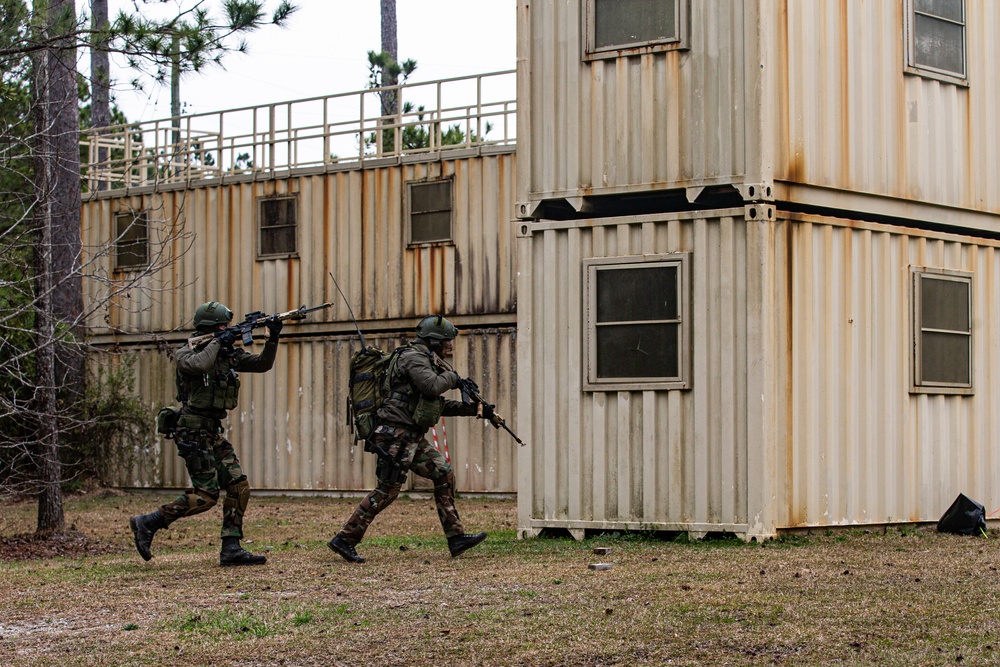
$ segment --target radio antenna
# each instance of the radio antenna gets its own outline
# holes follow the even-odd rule
[[[366,347],[365,339],[364,338],[349,302],[346,296],[339,286],[331,271],[329,274],[336,288],[344,300],[353,321],[362,344],[362,348]]]

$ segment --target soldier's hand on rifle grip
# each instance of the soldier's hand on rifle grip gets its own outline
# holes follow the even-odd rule
[[[475,397],[479,392],[478,386],[474,381],[469,378],[461,379],[460,386],[463,402],[467,404],[472,404],[477,402]]]
[[[283,321],[273,316],[272,318],[268,319],[265,326],[268,329],[269,335],[268,339],[273,342],[277,342],[279,338],[279,334],[283,327]]]
[[[486,420],[493,421],[495,416],[494,405],[486,403],[481,403],[481,417]]]
[[[237,333],[228,328],[218,331],[215,335],[218,340],[219,340],[222,347],[231,347],[237,337]]]

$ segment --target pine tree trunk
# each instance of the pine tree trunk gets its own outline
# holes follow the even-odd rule
[[[45,38],[54,39],[55,47],[41,51],[33,58],[34,72],[35,136],[34,145],[36,209],[35,221],[36,319],[35,323],[37,443],[40,479],[39,492],[38,532],[61,532],[65,525],[61,491],[62,473],[59,458],[60,417],[66,406],[74,405],[83,395],[84,371],[82,348],[82,285],[81,270],[79,119],[77,101],[76,50],[70,37],[59,41],[58,35],[67,35],[76,24],[74,0],[34,0],[34,13],[42,19]],[[67,331],[74,335],[66,340]]]
[[[36,431],[37,452],[36,457],[39,463],[37,532],[61,532],[64,526],[55,417],[57,406],[55,378],[54,325],[52,302],[52,216],[55,151],[50,133],[42,130],[52,127],[51,112],[52,105],[48,101],[50,86],[49,51],[42,51],[34,59],[35,106],[34,110],[36,133],[34,151],[34,182],[37,204],[34,219],[34,261],[36,297],[34,333],[35,337],[35,399],[32,409]]]
[[[171,47],[170,106],[172,133],[171,161],[174,165],[173,172],[176,177],[180,175],[180,164],[183,158],[180,144],[181,140],[180,123],[181,108],[180,91],[181,60],[180,37],[175,32],[171,39]]]
[[[381,0],[381,51],[391,56],[393,62],[398,62],[396,4],[396,0]],[[382,116],[395,116],[398,111],[398,94],[395,91],[382,95]],[[396,85],[397,79],[394,75],[382,81],[382,86],[391,86]]]
[[[109,58],[106,41],[98,40],[91,49],[91,128],[106,128],[111,124],[110,107],[110,81]],[[108,0],[91,0],[92,28],[95,33],[108,28]],[[99,147],[97,157],[99,163],[105,171],[111,166],[106,163],[109,155],[107,147]],[[99,179],[97,183],[97,190],[105,190],[108,186],[107,180]],[[98,134],[106,134],[107,130],[98,130]]]
[[[52,269],[53,277],[52,308],[57,324],[72,332],[76,342],[70,341],[56,348],[56,382],[67,394],[67,401],[74,402],[83,396],[84,378],[84,361],[82,351],[82,314],[83,310],[81,260],[80,134],[76,58],[73,38],[66,37],[57,43],[58,48],[50,49],[48,59],[49,73],[48,100],[52,149],[51,216]],[[55,35],[65,35],[76,23],[74,0],[50,0],[51,32]]]

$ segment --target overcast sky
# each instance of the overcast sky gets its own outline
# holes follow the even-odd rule
[[[300,9],[290,17],[285,28],[269,26],[249,36],[249,53],[226,55],[223,68],[213,67],[202,73],[189,73],[181,80],[181,96],[186,114],[198,113],[365,89],[368,79],[367,50],[380,50],[380,0],[292,0]],[[397,0],[398,52],[400,60],[415,59],[419,65],[410,82],[426,81],[516,68],[516,0]],[[128,84],[134,74],[123,68],[114,71],[116,102],[132,122],[169,117],[170,106],[169,87],[147,82],[143,92],[134,92]],[[137,0],[144,11],[176,11],[176,6],[191,7],[196,0],[157,0],[148,6]],[[109,10],[112,17],[121,9],[132,12],[135,0],[109,0]],[[221,0],[203,0],[218,17]],[[266,0],[268,16],[278,0]],[[83,56],[85,65],[89,64],[89,56]]]

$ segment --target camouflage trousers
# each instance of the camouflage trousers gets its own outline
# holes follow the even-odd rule
[[[397,498],[408,471],[434,481],[434,497],[439,519],[446,537],[464,534],[464,529],[455,506],[454,491],[454,474],[452,468],[441,453],[426,440],[423,435],[400,428],[384,425],[377,427],[371,438],[371,443],[389,454],[389,461],[380,456],[376,469],[377,485],[361,502],[338,535],[353,547],[359,543],[376,515],[387,507]]]
[[[179,518],[198,514],[207,511],[216,505],[222,489],[226,492],[223,508],[221,537],[243,537],[243,521],[250,494],[249,484],[231,443],[222,436],[221,422],[217,420],[181,414],[175,439],[179,454],[185,462],[192,486],[171,502],[163,505],[159,509],[166,519],[168,525]]]

